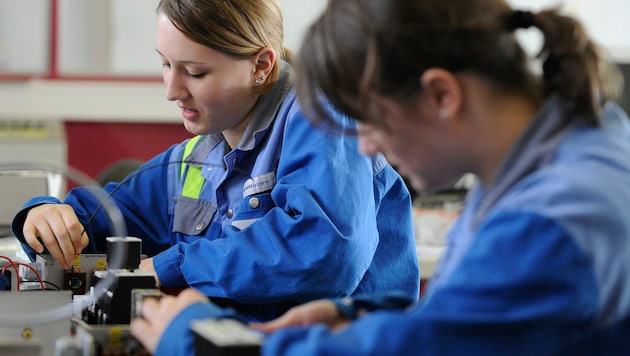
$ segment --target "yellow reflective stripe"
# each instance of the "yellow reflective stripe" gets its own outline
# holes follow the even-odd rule
[[[197,199],[199,198],[201,190],[205,180],[201,174],[201,168],[194,166],[190,166],[187,173],[182,191],[182,196]]]
[[[198,135],[190,139],[187,143],[184,149],[184,151],[182,157],[182,161],[180,167],[180,177],[183,177],[184,172],[186,167],[186,163],[184,161],[191,153],[194,148],[199,140],[202,136]]]
[[[201,167],[189,165],[184,180],[182,191],[182,196],[197,199],[199,198],[201,190],[205,180],[201,174]],[[189,156],[196,144],[202,136],[195,136],[187,143],[184,149],[183,157],[180,169],[180,176],[183,176],[187,164],[183,161]]]

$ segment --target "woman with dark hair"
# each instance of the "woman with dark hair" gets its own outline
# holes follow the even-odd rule
[[[331,0],[322,16],[307,30],[298,61],[298,93],[306,113],[329,129],[334,126],[320,98],[325,96],[342,112],[359,120],[358,134],[362,151],[368,155],[381,151],[420,191],[431,192],[448,186],[465,173],[473,173],[477,180],[468,194],[464,210],[449,233],[447,249],[420,303],[384,296],[365,296],[311,302],[293,309],[280,318],[253,328],[270,334],[261,346],[265,355],[329,355],[478,355],[623,354],[630,350],[630,153],[630,127],[627,115],[612,101],[621,88],[614,68],[608,64],[577,21],[552,9],[533,13],[513,10],[502,0]],[[191,332],[175,328],[184,324],[185,314],[178,311],[204,307],[203,299],[192,290],[178,299],[146,303],[143,313],[151,319],[132,324],[134,334],[151,347],[160,344]],[[515,31],[530,28],[541,31],[544,43],[538,59],[539,71],[517,42]]]

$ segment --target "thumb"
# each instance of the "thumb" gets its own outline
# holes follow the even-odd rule
[[[85,247],[88,246],[90,240],[89,239],[86,232],[82,232],[82,233],[78,239],[73,239],[73,249],[74,247],[75,254],[80,254]]]

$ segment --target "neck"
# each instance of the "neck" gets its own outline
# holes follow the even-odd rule
[[[478,103],[469,109],[474,121],[474,126],[471,134],[476,136],[471,139],[477,147],[472,147],[474,157],[472,166],[470,171],[476,174],[484,186],[488,186],[492,181],[503,160],[513,145],[530,123],[538,108],[542,103],[542,98],[534,98],[516,94],[506,94],[499,91],[490,89],[487,85],[483,84],[470,93],[475,97],[472,102]]]

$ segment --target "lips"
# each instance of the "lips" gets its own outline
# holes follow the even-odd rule
[[[183,117],[188,120],[196,119],[199,115],[199,111],[192,109],[180,106],[180,108],[182,116]]]

